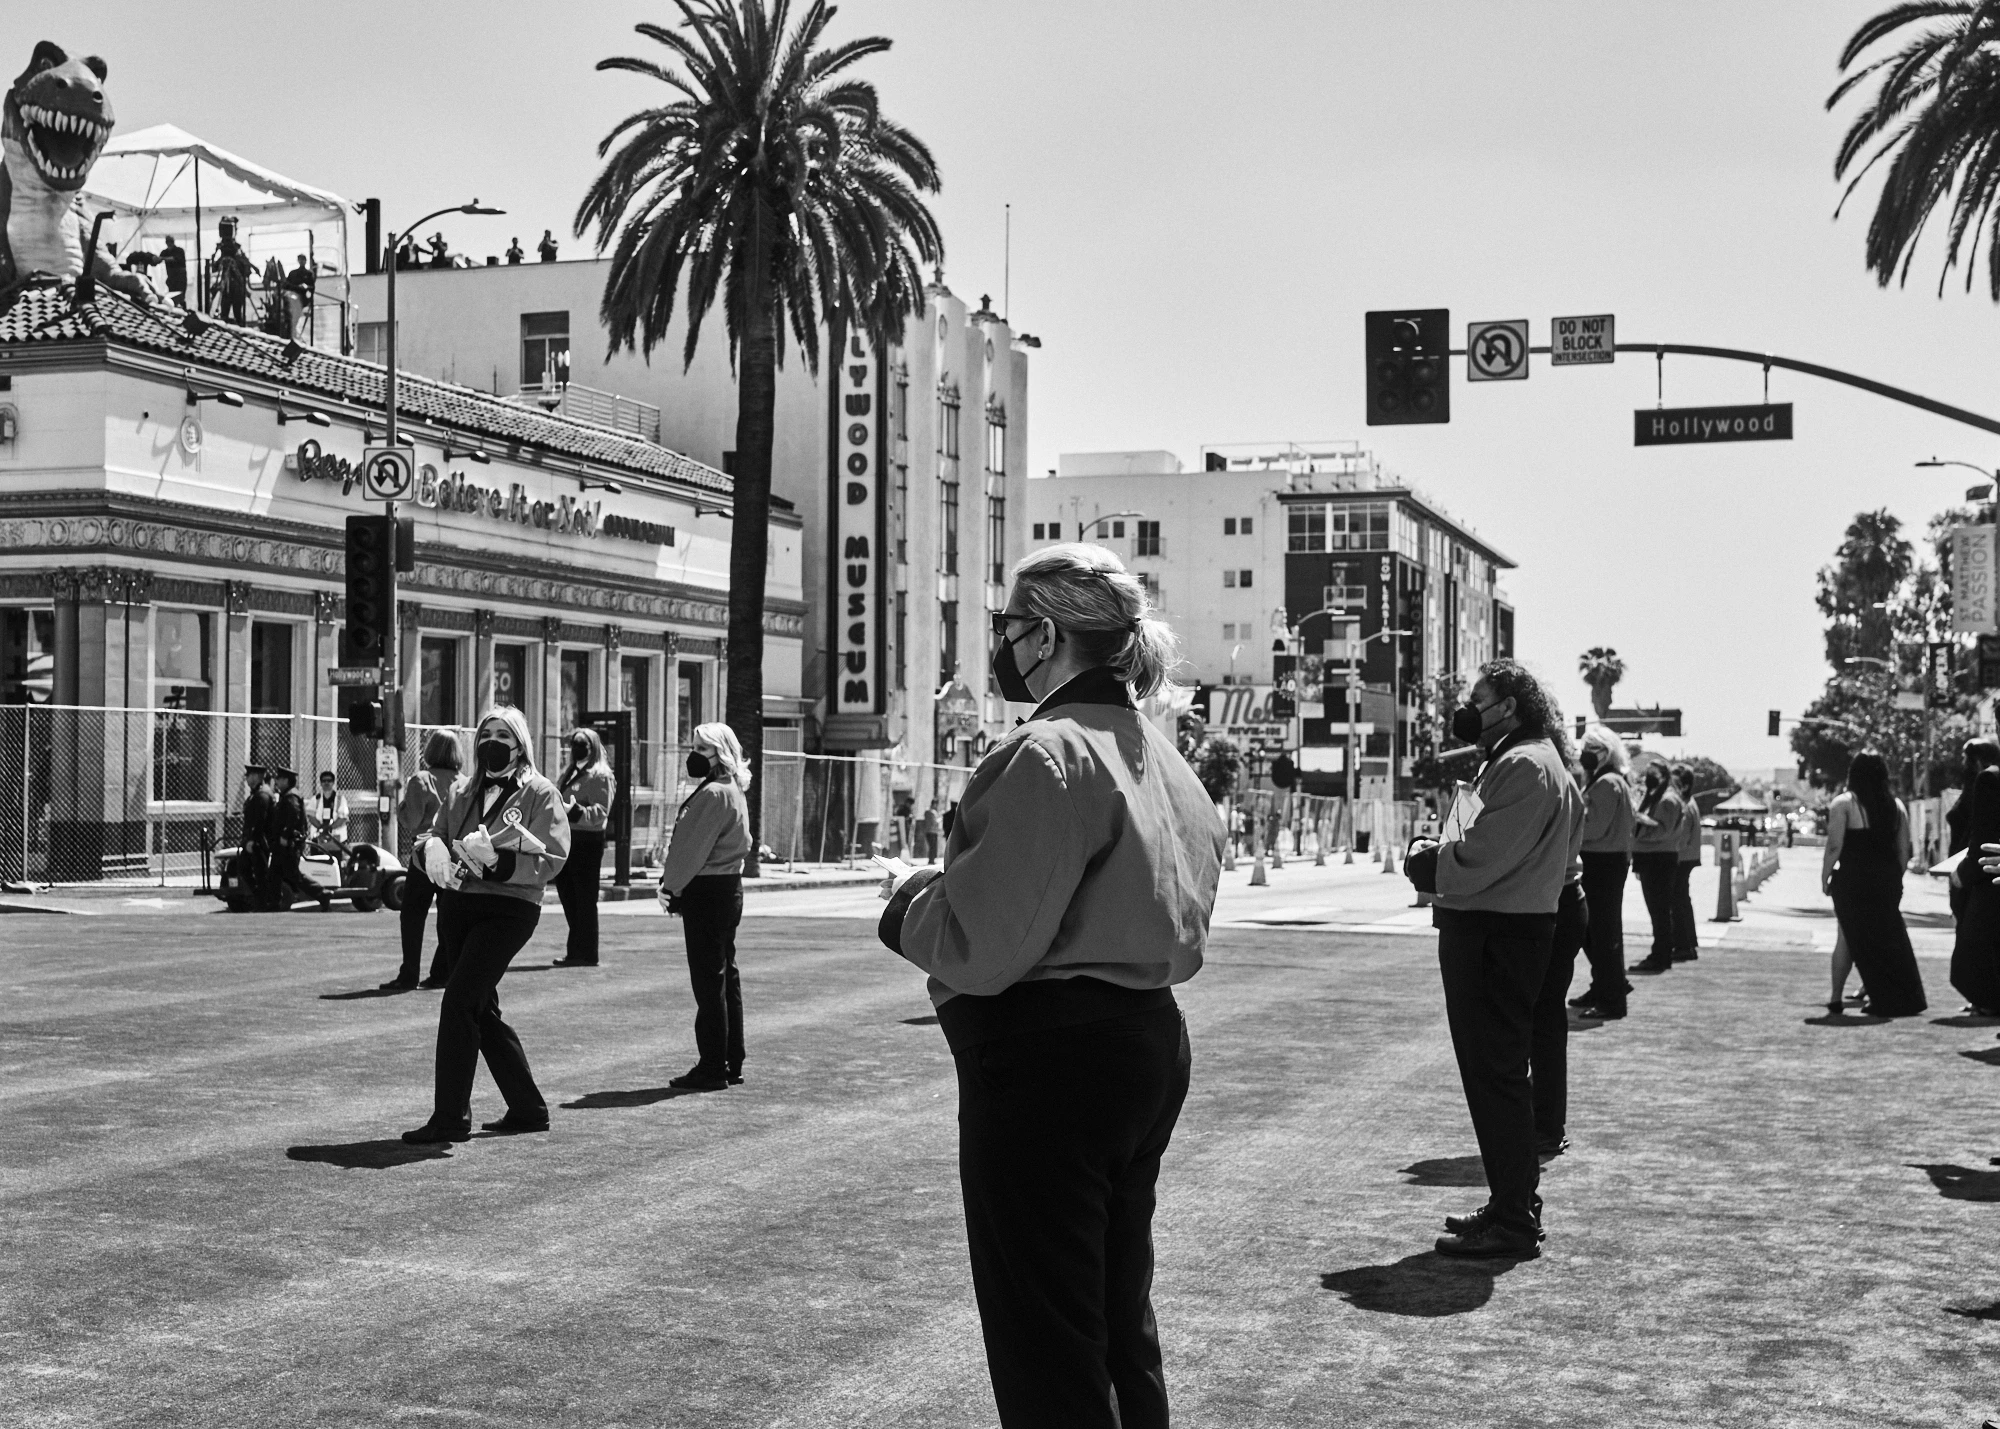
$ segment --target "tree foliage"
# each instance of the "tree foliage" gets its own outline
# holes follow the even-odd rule
[[[1579,672],[1590,689],[1593,708],[1600,720],[1608,718],[1614,689],[1626,673],[1625,664],[1612,647],[1599,646],[1588,649],[1579,656]]]
[[[1859,513],[1847,528],[1832,564],[1822,568],[1817,576],[1816,604],[1828,621],[1825,638],[1826,661],[1838,671],[1851,659],[1888,659],[1892,655],[1895,631],[1893,602],[1912,573],[1914,556],[1910,542],[1901,536],[1901,522],[1885,509]]]
[[[1840,143],[1835,163],[1835,178],[1847,180],[1842,207],[1868,174],[1887,161],[1866,241],[1866,263],[1881,285],[1906,282],[1920,236],[1934,214],[1949,206],[1939,292],[1967,250],[1966,287],[1971,289],[1983,240],[1991,297],[2000,303],[2000,247],[1994,232],[1996,198],[2000,198],[2000,24],[2000,5],[1993,0],[1904,0],[1870,18],[1852,35],[1839,60],[1844,77],[1826,102],[1831,110],[1872,79],[1874,87]],[[1863,59],[1896,37],[1901,47]]]
[[[1183,752],[1196,776],[1213,801],[1220,803],[1236,788],[1244,762],[1241,750],[1227,737],[1204,734],[1198,743],[1183,748]]]

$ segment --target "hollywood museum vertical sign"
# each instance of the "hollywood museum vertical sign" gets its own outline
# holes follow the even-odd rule
[[[886,710],[885,649],[885,503],[883,477],[886,439],[884,358],[861,333],[839,332],[830,429],[829,505],[832,513],[829,545],[831,685],[829,700],[834,726],[868,726],[872,736],[853,740],[853,748],[882,742],[880,724]]]

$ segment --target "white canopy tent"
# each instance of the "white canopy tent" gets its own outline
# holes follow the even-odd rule
[[[337,194],[292,180],[166,123],[110,139],[87,179],[79,201],[87,217],[109,208],[113,215],[105,230],[122,255],[140,249],[155,252],[169,235],[190,253],[212,261],[222,218],[235,219],[238,239],[260,275],[273,256],[288,270],[303,253],[318,277],[310,328],[312,346],[340,351],[348,312],[348,222],[352,207]],[[207,287],[191,271],[189,303],[206,308]]]

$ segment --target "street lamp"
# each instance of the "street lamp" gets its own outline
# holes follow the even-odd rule
[[[386,559],[387,607],[390,613],[384,686],[383,712],[397,715],[394,727],[385,732],[385,742],[395,743],[403,738],[401,716],[400,645],[401,622],[397,614],[397,541],[396,502],[386,502]],[[396,295],[398,234],[390,231],[385,238],[389,256],[386,275],[385,406],[386,446],[398,446],[398,367]],[[499,216],[506,211],[480,205],[476,197],[468,203],[437,209],[403,230],[403,237],[416,231],[431,220],[453,212],[470,215]]]
[[[1985,479],[1984,484],[1967,489],[1965,499],[1970,502],[1990,501],[1994,494],[1996,482],[2000,482],[2000,474],[1972,463],[1954,459],[1939,459],[1934,457],[1914,463],[1915,467],[1923,469],[1941,468],[1954,466],[1972,470]]]

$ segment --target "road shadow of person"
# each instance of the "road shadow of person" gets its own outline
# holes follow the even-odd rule
[[[1859,1028],[1886,1025],[1891,1019],[1873,1014],[1843,1011],[1839,1013],[1824,1013],[1819,1016],[1802,1019],[1806,1025],[1840,1028]]]
[[[635,1108],[685,1096],[702,1095],[700,1089],[677,1087],[658,1087],[641,1089],[604,1091],[586,1094],[574,1101],[559,1104],[563,1109],[582,1110]]]
[[[1984,1306],[1943,1306],[1945,1313],[1969,1319],[1992,1321],[2000,1321],[2000,1300]]]
[[[940,1018],[935,1015],[901,1019],[903,1025],[920,1026],[934,1026],[939,1024]]]
[[[384,988],[376,987],[347,992],[320,994],[318,1000],[354,1000],[393,997],[416,991],[416,987],[402,988]]]
[[[1482,1160],[1478,1155],[1420,1160],[1400,1170],[1400,1174],[1412,1178],[1404,1184],[1437,1187],[1468,1187],[1485,1188],[1486,1182]]]
[[[1948,1199],[1977,1202],[2000,1202],[2000,1171],[1981,1171],[1946,1163],[1904,1163],[1911,1168],[1924,1171],[1942,1196]]]
[[[1322,1275],[1322,1287],[1340,1294],[1349,1304],[1366,1311],[1426,1318],[1435,1318],[1466,1313],[1482,1308],[1492,1297],[1494,1280],[1520,1262],[1511,1259],[1460,1261],[1432,1251],[1409,1255],[1394,1264],[1362,1266]]]
[[[1993,1066],[2000,1066],[2000,1048],[1973,1050],[1961,1050],[1959,1055],[1967,1059]]]
[[[2000,1026],[2000,1016],[1977,1014],[1959,1014],[1950,1016],[1938,1017],[1929,1019],[1932,1025],[1957,1028],[1983,1028]]]
[[[423,1162],[450,1158],[450,1153],[445,1145],[407,1143],[398,1138],[340,1144],[291,1146],[286,1151],[287,1158],[295,1161],[328,1164],[346,1169],[386,1169]]]

